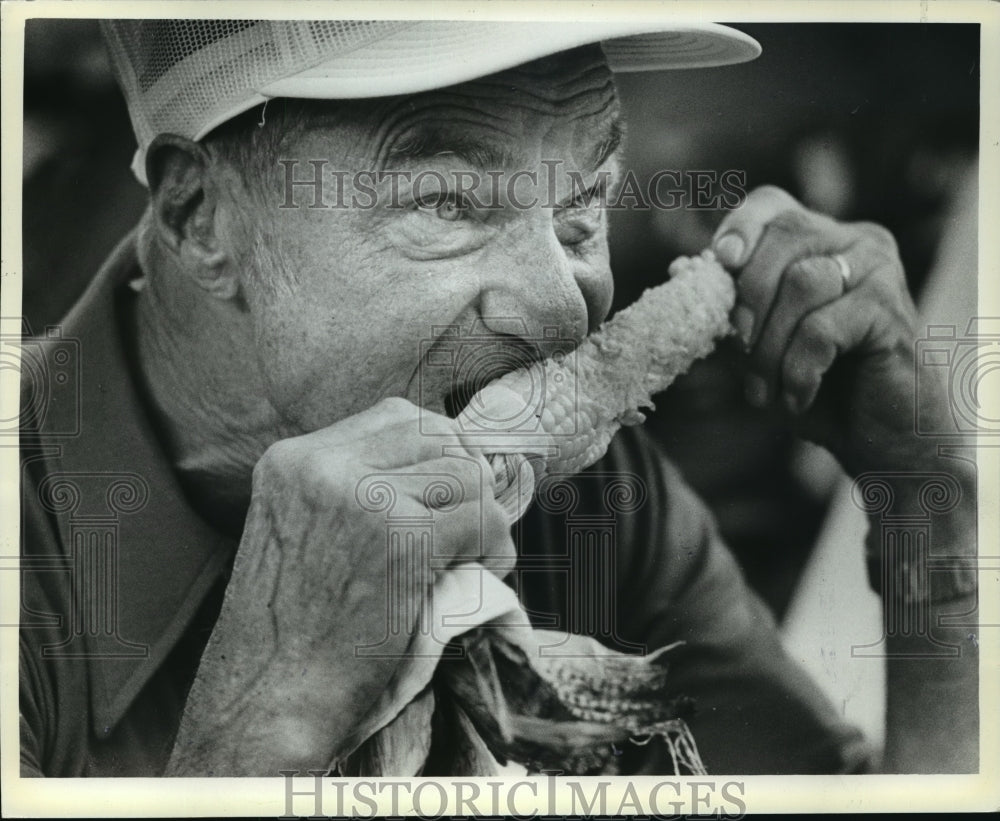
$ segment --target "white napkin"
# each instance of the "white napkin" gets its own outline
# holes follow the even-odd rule
[[[363,742],[392,722],[429,684],[448,642],[468,631],[490,622],[502,625],[504,630],[519,634],[524,643],[532,641],[530,622],[513,590],[478,563],[467,563],[450,569],[439,576],[424,607],[430,609],[431,619],[418,621],[430,625],[429,632],[417,632],[412,638],[406,657],[402,659],[395,675],[345,744],[344,757],[355,751]]]

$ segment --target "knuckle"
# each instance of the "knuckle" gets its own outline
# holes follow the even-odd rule
[[[899,309],[909,301],[905,280],[901,274],[897,274],[894,266],[881,265],[877,267],[865,281],[866,288],[861,292],[872,302],[876,304],[884,311],[894,311]]]
[[[261,479],[288,472],[290,468],[296,464],[301,457],[302,446],[294,439],[284,439],[271,444],[263,453],[253,469],[254,483]]]
[[[497,547],[494,554],[491,558],[491,571],[497,576],[501,578],[505,576],[517,566],[517,552],[513,540],[509,535],[505,534],[503,538],[497,540]]]
[[[782,370],[782,382],[785,389],[795,393],[803,393],[813,386],[817,380],[815,366],[803,357],[799,356],[788,356]]]
[[[252,475],[252,486],[255,493],[285,498],[290,495],[310,501],[332,499],[344,484],[350,472],[340,459],[333,458],[329,448],[315,448],[311,443],[295,439],[278,441],[269,447],[255,465]]]
[[[322,451],[312,451],[300,457],[297,465],[296,478],[305,491],[314,493],[319,492],[327,494],[335,487],[340,485],[344,477],[343,467],[329,458],[329,454]]]
[[[792,264],[786,271],[782,283],[784,289],[794,298],[803,298],[813,293],[821,283],[821,278],[814,264],[809,260],[802,260]]]
[[[782,285],[792,297],[800,301],[810,301],[818,297],[830,297],[839,295],[841,291],[841,276],[837,263],[830,257],[809,257],[791,264],[786,272]]]
[[[476,461],[461,456],[448,459],[447,473],[460,488],[463,499],[471,500],[477,499],[484,495],[483,491],[485,478],[480,467]]]
[[[761,329],[760,325],[765,319],[777,294],[780,281],[772,281],[765,270],[759,269],[747,271],[736,280],[738,301],[750,309],[755,318],[755,335],[759,333]]]
[[[446,531],[447,535],[442,540],[441,550],[443,555],[449,558],[481,555],[482,549],[481,544],[483,537],[483,525],[477,505],[473,504],[464,504],[447,514],[449,521],[449,526]]]
[[[509,561],[511,566],[516,562],[517,551],[510,533],[507,516],[497,502],[490,500],[485,503],[484,507],[480,550],[482,555],[493,560],[501,559]]]
[[[770,184],[765,184],[754,189],[748,196],[748,202],[766,202],[784,203],[788,205],[797,204],[796,200],[785,190],[777,186]]]
[[[892,303],[892,298],[896,296],[896,289],[885,276],[880,276],[876,274],[868,277],[865,283],[866,286],[863,292],[870,300],[881,305],[886,305]]]
[[[393,416],[407,416],[412,413],[416,406],[404,397],[394,396],[389,396],[381,399],[376,405],[377,408]]]
[[[802,234],[810,227],[810,215],[801,207],[785,208],[769,220],[767,231],[784,236],[794,236]]]
[[[898,248],[896,240],[893,234],[886,228],[880,224],[873,222],[864,221],[853,224],[860,233],[877,247],[894,255],[898,254]]]
[[[806,316],[802,321],[800,325],[800,333],[804,341],[812,346],[816,346],[817,344],[824,343],[832,337],[834,332],[831,322],[823,313],[815,312]]]
[[[760,322],[759,316],[766,306],[768,291],[767,285],[758,278],[748,275],[743,275],[736,282],[738,302],[748,308],[754,315],[756,322]],[[759,330],[755,328],[755,333]]]
[[[507,524],[507,517],[500,504],[490,493],[483,501],[484,526],[490,533],[497,533],[506,530]]]
[[[251,485],[255,493],[259,488],[266,487],[271,481],[271,477],[275,472],[273,464],[271,462],[267,452],[265,452],[254,466],[251,476]]]
[[[483,490],[484,495],[492,495],[494,485],[493,478],[495,471],[493,465],[487,456],[482,450],[474,449],[467,450],[471,462],[474,466],[477,472],[477,476],[481,477]]]
[[[456,438],[460,429],[457,421],[446,416],[426,409],[418,409],[420,413],[421,429],[425,432],[438,436],[445,435],[454,435]]]

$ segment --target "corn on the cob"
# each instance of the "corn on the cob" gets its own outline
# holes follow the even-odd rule
[[[570,360],[549,360],[508,374],[479,391],[459,417],[466,429],[512,434],[507,442],[494,440],[480,448],[494,467],[497,497],[514,520],[522,514],[534,488],[535,472],[577,473],[600,459],[619,427],[643,422],[642,408],[653,408],[651,396],[667,387],[697,359],[711,352],[717,338],[731,332],[728,316],[736,298],[733,282],[708,251],[695,258],[679,258],[670,267],[671,281],[649,291],[585,340]],[[500,761],[515,760],[535,771],[550,769],[579,774],[613,770],[619,745],[661,738],[670,754],[676,774],[706,772],[684,719],[690,699],[666,693],[666,668],[661,659],[668,646],[645,658],[617,654],[587,636],[565,636],[566,652],[551,657],[540,652],[536,639],[542,632],[504,630],[495,624],[478,627],[457,638],[462,660],[446,664],[437,674],[440,689],[450,691],[456,711]],[[357,751],[345,770],[367,775],[397,775],[400,758],[384,752],[402,749],[404,726],[397,718]],[[523,455],[541,453],[523,434],[541,428],[558,448],[530,466]],[[531,413],[524,413],[538,383],[545,386]],[[486,573],[487,582],[503,587],[502,583]],[[503,426],[504,420],[520,420],[520,425]]]
[[[620,426],[639,424],[646,418],[640,409],[653,407],[652,396],[666,388],[696,360],[711,353],[718,338],[731,332],[728,316],[736,299],[733,281],[708,249],[699,256],[678,258],[669,266],[670,281],[646,291],[638,301],[618,313],[582,342],[572,356],[551,359],[505,375],[479,391],[459,417],[466,429],[508,433],[515,442],[518,436],[539,428],[551,437],[558,451],[533,465],[548,472],[575,473],[600,460]],[[532,477],[514,453],[495,453],[483,447],[494,469],[497,496],[516,518],[524,509],[524,481],[533,486]],[[523,480],[519,500],[510,499],[511,485],[518,476]],[[521,424],[505,429],[496,420],[519,419]]]

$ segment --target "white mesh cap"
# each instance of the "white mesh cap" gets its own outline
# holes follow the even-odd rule
[[[413,93],[463,82],[580,45],[601,41],[612,71],[629,71],[716,66],[753,60],[762,51],[753,37],[717,24],[671,24],[667,21],[578,23],[351,20],[292,21],[272,20],[151,19],[101,21],[114,69],[125,96],[138,144],[133,171],[145,183],[145,150],[156,135],[168,132],[196,140],[235,116],[273,97],[344,99]]]

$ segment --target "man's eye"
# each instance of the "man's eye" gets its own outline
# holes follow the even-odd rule
[[[567,225],[565,226],[560,226],[557,232],[557,237],[561,245],[570,248],[577,248],[583,245],[594,236],[595,231],[588,227],[584,227],[576,225]]]
[[[579,194],[571,200],[557,208],[555,214],[556,234],[561,244],[568,248],[578,248],[588,242],[601,228],[603,220],[602,198],[603,186],[599,184]]]
[[[438,195],[436,196],[422,198],[417,204],[421,209],[434,212],[437,217],[446,221],[457,221],[467,218],[470,214],[470,210],[467,204],[454,195]]]

